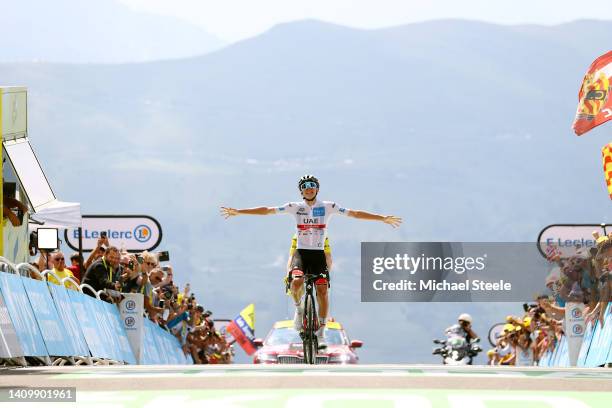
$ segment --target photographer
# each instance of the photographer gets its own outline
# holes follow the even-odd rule
[[[132,255],[123,254],[121,257],[121,276],[120,280],[122,284],[122,288],[121,291],[125,293],[137,293],[140,287],[139,283],[140,273],[140,265],[137,261],[136,256]]]

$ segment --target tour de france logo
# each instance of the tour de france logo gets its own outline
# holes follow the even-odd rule
[[[142,224],[136,227],[133,234],[135,239],[139,242],[143,243],[149,241],[152,235],[151,228],[146,225]]]
[[[580,308],[574,308],[571,310],[571,314],[572,318],[577,319],[581,318],[582,316],[582,312]]]
[[[136,305],[136,302],[132,300],[130,300],[126,302],[126,309],[130,311],[135,309]]]
[[[135,325],[135,320],[134,318],[130,316],[125,319],[125,324],[127,327],[131,327]]]
[[[574,335],[582,335],[583,333],[583,327],[581,324],[577,324],[572,327],[572,331]]]

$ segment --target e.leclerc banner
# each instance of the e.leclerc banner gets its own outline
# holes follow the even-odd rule
[[[612,225],[606,224],[554,224],[546,227],[540,232],[538,239],[538,247],[542,256],[546,257],[551,248],[558,252],[562,256],[570,256],[576,253],[577,248],[584,248],[588,249],[596,247],[596,243],[595,239],[591,234],[596,231],[603,237],[612,231]]]
[[[101,237],[102,233],[106,233],[111,245],[124,248],[128,251],[137,252],[154,249],[160,244],[162,237],[162,231],[160,223],[152,217],[145,215],[82,215],[83,251],[91,251],[96,247],[98,239]],[[79,242],[79,230],[65,230],[66,243],[74,250],[78,250]]]

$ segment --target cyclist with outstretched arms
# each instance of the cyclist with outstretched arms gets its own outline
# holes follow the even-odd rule
[[[290,214],[294,216],[297,224],[297,249],[291,262],[289,277],[291,293],[296,307],[294,322],[296,330],[301,331],[303,314],[301,303],[304,281],[304,274],[316,275],[320,277],[315,281],[319,311],[319,321],[320,325],[317,335],[319,347],[325,347],[323,334],[328,311],[328,298],[329,272],[324,251],[324,244],[327,234],[327,224],[330,217],[334,214],[340,214],[359,219],[381,221],[394,227],[398,227],[403,222],[401,218],[391,215],[380,215],[358,210],[347,209],[332,201],[321,201],[317,199],[320,184],[317,178],[311,175],[305,175],[298,181],[298,187],[304,201],[299,202],[290,202],[278,207],[260,207],[241,209],[221,207],[221,213],[226,218],[239,215],[255,215]]]

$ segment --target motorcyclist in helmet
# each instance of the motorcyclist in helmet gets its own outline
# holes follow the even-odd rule
[[[458,318],[458,324],[455,324],[449,327],[445,330],[445,334],[448,336],[452,334],[456,334],[461,336],[465,338],[468,343],[478,338],[477,334],[474,331],[471,326],[472,322],[472,317],[466,313],[461,313]]]

